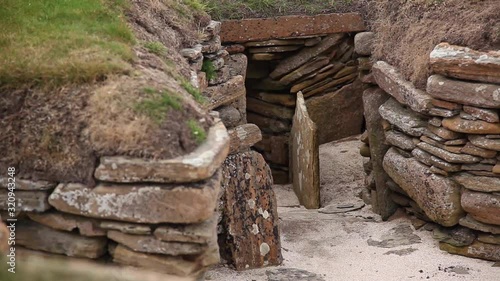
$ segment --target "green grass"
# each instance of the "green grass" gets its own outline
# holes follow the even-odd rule
[[[167,49],[163,44],[163,43],[156,41],[150,41],[152,42],[148,42],[144,43],[144,47],[149,51],[159,56],[164,56],[166,55],[168,50]]]
[[[132,47],[135,42],[133,34],[127,25],[123,10],[128,6],[127,0],[0,0],[0,25],[2,29],[0,33],[0,84],[57,84],[86,82],[104,78],[111,73],[127,73],[130,69],[130,63],[134,58]]]
[[[217,74],[216,73],[215,67],[212,61],[208,60],[204,60],[203,63],[202,67],[202,71],[206,73],[206,76],[207,80],[210,80],[216,77]]]
[[[225,19],[238,19],[252,17],[269,17],[282,15],[299,14],[316,14],[332,12],[336,11],[340,6],[352,4],[356,0],[202,0],[206,6],[207,12],[212,15],[213,18],[218,20]]]
[[[182,110],[182,102],[180,97],[166,90],[161,91],[151,88],[144,88],[144,92],[147,96],[146,98],[137,104],[136,104],[135,108],[138,113],[144,114],[148,116],[158,124],[165,120],[167,112],[171,109],[178,110]]]
[[[189,82],[185,80],[181,82],[182,87],[190,94],[192,95],[195,100],[196,101],[201,104],[204,104],[206,101],[205,97],[202,95],[200,91]]]
[[[188,120],[187,124],[191,131],[192,135],[195,140],[197,144],[200,144],[207,138],[205,130],[194,120],[190,119],[192,120]]]

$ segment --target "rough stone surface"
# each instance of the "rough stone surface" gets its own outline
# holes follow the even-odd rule
[[[463,209],[471,216],[475,219],[479,221],[487,224],[500,225],[500,196],[489,193],[477,192],[465,190],[462,195],[461,202]]]
[[[493,225],[482,223],[474,219],[471,215],[467,215],[467,216],[460,219],[459,223],[463,226],[476,230],[489,233],[496,234],[500,234],[500,226]]]
[[[487,137],[478,135],[470,135],[468,137],[472,144],[478,147],[491,150],[500,151],[500,139],[491,139]]]
[[[229,131],[230,143],[230,150],[229,154],[233,154],[244,150],[249,148],[258,142],[262,140],[262,135],[260,129],[254,124],[244,124],[233,129]]]
[[[229,104],[244,96],[245,96],[246,91],[244,83],[245,79],[241,76],[235,76],[225,83],[220,84],[215,86],[209,87],[202,94],[209,100],[205,107],[207,110],[211,110],[220,106]]]
[[[143,223],[194,223],[201,222],[211,217],[215,208],[220,186],[220,174],[218,171],[211,179],[197,183],[190,184],[154,185],[126,185],[100,184],[92,189],[80,184],[60,184],[50,196],[49,200],[50,204],[60,211],[90,217],[116,220]]]
[[[491,109],[487,109],[469,106],[464,106],[463,108],[464,112],[468,113],[474,117],[487,122],[493,123],[497,123],[500,121],[499,116],[497,111]]]
[[[465,120],[457,116],[458,117],[448,118],[444,119],[442,123],[444,127],[453,131],[462,133],[473,134],[500,134],[500,123],[491,123],[483,121],[477,121]]]
[[[389,218],[394,213],[396,206],[390,198],[391,192],[387,185],[389,178],[383,168],[383,158],[389,147],[385,142],[386,142],[384,130],[381,123],[382,119],[378,109],[380,105],[384,105],[389,97],[389,95],[379,88],[371,88],[364,91],[363,96],[364,111],[370,146],[370,151],[373,169],[373,173],[375,184],[376,196],[372,196],[372,201],[376,203],[378,212],[384,220]]]
[[[452,153],[443,149],[433,146],[425,142],[420,143],[416,145],[423,150],[444,160],[450,163],[477,163],[481,161],[481,158],[470,155],[464,154],[460,154]]]
[[[296,102],[294,96],[288,94],[276,93],[257,92],[253,93],[249,93],[248,95],[266,102],[274,104],[278,104],[287,107],[294,107]]]
[[[462,134],[454,132],[442,127],[437,127],[429,124],[427,127],[429,130],[429,131],[446,140],[452,140],[462,138],[463,136]]]
[[[373,43],[374,43],[375,36],[375,32],[360,32],[355,35],[354,42],[355,48],[355,52],[360,55],[369,56],[371,55],[374,47]]]
[[[37,213],[29,213],[28,216],[31,220],[44,225],[58,230],[71,231],[78,229],[79,233],[84,236],[106,236],[106,231],[99,227],[99,221],[63,213],[52,211],[53,212]]]
[[[500,261],[500,245],[496,245],[484,243],[477,241],[470,246],[458,247],[445,243],[441,242],[439,246],[441,250],[446,251],[450,253],[469,257],[482,259],[494,261]]]
[[[16,177],[15,186],[16,190],[38,191],[48,190],[53,189],[56,185],[56,183],[45,181],[34,181],[17,178]],[[0,188],[4,188],[7,189],[8,185],[8,178],[2,177],[0,177]]]
[[[433,236],[436,240],[458,247],[467,246],[472,244],[476,238],[476,236],[473,231],[467,228],[460,226],[452,228],[448,228],[438,227],[433,230]]]
[[[434,107],[436,108],[431,108],[428,112],[428,114],[432,116],[445,117],[451,117],[456,116],[460,114],[460,110],[451,110],[440,108]]]
[[[500,245],[500,235],[483,234],[479,234],[478,237],[478,241],[485,243],[491,244]]]
[[[125,234],[119,231],[112,230],[107,233],[108,238],[120,244],[124,245],[133,251],[146,253],[170,255],[174,256],[185,255],[192,255],[199,254],[206,250],[206,246],[195,243],[173,242],[167,242],[156,239],[154,236],[138,235]]]
[[[43,212],[51,208],[48,202],[49,195],[48,191],[34,191],[20,190],[14,192],[16,201],[16,211],[37,212]],[[9,190],[2,188],[0,191],[0,210],[6,210],[10,207],[8,203],[9,195]]]
[[[467,143],[460,151],[463,153],[477,156],[489,159],[496,158],[496,157],[498,153],[495,151],[482,148],[476,146],[471,143]]]
[[[459,79],[471,80],[494,83],[500,84],[500,51],[480,52],[464,47],[451,45],[447,43],[441,43],[436,46],[430,55],[430,63],[433,71],[436,73]],[[499,99],[497,95],[497,102]]]
[[[460,186],[449,179],[433,174],[427,172],[427,167],[416,160],[412,158],[405,158],[398,154],[394,149],[390,149],[384,158],[383,166],[385,170],[394,181],[407,192],[410,197],[415,200],[429,218],[438,223],[444,226],[452,226],[457,224],[459,220],[464,214],[463,210],[460,204]]]
[[[116,230],[124,233],[138,235],[147,235],[151,234],[152,231],[150,226],[141,224],[134,224],[121,222],[111,221],[103,221],[99,223],[100,228],[111,230]]]
[[[47,252],[66,255],[72,257],[90,258],[92,259],[101,257],[106,251],[107,239],[104,237],[85,237],[69,232],[56,230],[31,221],[19,221],[16,225],[16,244],[21,245],[29,249],[45,251]]]
[[[402,105],[393,99],[389,99],[389,100],[379,107],[379,112],[381,116],[391,124],[397,127],[407,134],[414,136],[419,137],[426,131],[427,122],[419,116],[414,112],[408,109],[403,108]]]
[[[261,100],[249,97],[247,100],[247,108],[248,110],[259,114],[264,116],[281,119],[286,119],[291,120],[293,117],[293,109],[280,106],[262,101]]]
[[[297,69],[291,72],[280,79],[279,81],[284,84],[290,84],[309,74],[322,68],[328,64],[330,60],[330,58],[326,57],[315,57]]]
[[[432,107],[432,97],[425,92],[414,87],[414,85],[410,82],[405,80],[403,76],[392,66],[382,61],[378,61],[373,65],[372,71],[379,86],[381,88],[396,99],[400,103],[407,105],[414,111],[422,113],[428,112]]]
[[[363,93],[360,83],[355,83],[344,86],[339,90],[316,97],[312,97],[306,100],[306,106],[311,120],[322,130],[318,130],[318,138],[319,144],[327,143],[336,140],[361,133],[363,122],[363,104],[362,97]]]
[[[282,38],[291,38],[303,36],[349,32],[364,31],[365,27],[361,15],[357,13],[346,13],[342,14],[329,14],[313,16],[288,16],[260,19],[228,20],[223,23],[222,28],[221,35],[223,42],[241,42],[258,41]]]
[[[320,205],[319,163],[319,142],[318,138],[317,127],[310,117],[302,93],[297,93],[297,105],[293,122],[291,134],[291,142],[290,146],[291,154],[291,169],[293,188],[302,205],[309,209],[317,209]]]
[[[186,260],[176,257],[161,255],[155,255],[135,252],[119,244],[117,247],[110,251],[113,258],[113,262],[131,266],[151,269],[155,271],[180,276],[185,276],[198,275],[201,269],[201,265],[196,262]]]
[[[437,107],[446,109],[451,110],[460,110],[464,107],[460,104],[459,104],[447,101],[436,99],[432,99],[431,103],[435,106]]]
[[[272,187],[271,171],[261,155],[256,152],[247,152],[228,156],[223,166],[223,175],[222,186],[224,191],[222,196],[220,209],[222,213],[221,227],[224,231],[219,237],[219,244],[221,248],[221,255],[227,260],[234,264],[237,270],[261,267],[267,265],[279,265],[282,261],[281,248],[278,224],[277,204]]]
[[[209,129],[206,140],[194,151],[190,154],[172,159],[162,160],[136,158],[132,158],[121,156],[101,157],[101,162],[95,172],[95,177],[100,180],[108,182],[123,182],[127,183],[146,182],[169,183],[176,183],[195,182],[212,177],[227,155],[229,151],[229,137],[226,129],[222,122],[219,122]]]
[[[227,106],[223,106],[217,109],[218,113],[219,111],[219,116],[224,125],[229,129],[230,128],[236,127],[237,125],[241,123],[242,117],[239,111],[234,106],[228,105]]]
[[[156,238],[162,241],[177,242],[187,242],[194,243],[207,244],[214,238],[215,234],[213,233],[217,226],[217,219],[215,216],[210,219],[201,223],[197,224],[181,225],[162,225],[155,229],[154,234]]]

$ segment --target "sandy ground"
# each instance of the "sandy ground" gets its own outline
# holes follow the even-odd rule
[[[461,280],[495,281],[500,280],[500,268],[493,267],[493,263],[449,254],[438,249],[437,242],[431,237],[431,232],[421,228],[416,231],[409,218],[403,215],[395,216],[388,222],[382,222],[378,216],[373,214],[369,206],[353,212],[334,214],[324,214],[314,210],[306,210],[297,206],[296,198],[290,188],[276,186],[279,206],[284,261],[282,266],[238,272],[228,267],[220,266],[207,273],[206,280],[237,281],[294,281],[298,280],[317,281],[374,281],[433,280],[438,281]],[[362,157],[358,153],[359,141],[353,140],[326,144],[320,147],[322,198],[322,205],[360,202],[356,196],[363,183]]]

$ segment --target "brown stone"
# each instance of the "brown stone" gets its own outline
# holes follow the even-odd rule
[[[360,55],[370,56],[372,53],[374,46],[375,33],[373,32],[361,32],[356,34],[354,38],[355,52]]]
[[[467,139],[457,139],[455,140],[449,140],[444,143],[445,145],[450,146],[457,146],[464,145],[468,142]]]
[[[477,241],[472,244],[468,246],[458,247],[442,242],[438,243],[441,250],[446,251],[450,253],[469,257],[483,259],[493,261],[500,261],[500,245],[496,245],[484,243]]]
[[[58,212],[52,211],[53,212],[37,213],[28,213],[28,217],[32,220],[36,222],[52,228],[57,230],[72,231],[78,229],[79,233],[84,236],[106,236],[106,231],[99,227],[99,222],[96,220],[86,218]]]
[[[446,109],[455,111],[456,110],[461,110],[463,105],[455,103],[447,101],[436,99],[432,98],[431,102],[434,106]]]
[[[431,171],[439,174],[443,174],[448,177],[448,172],[457,172],[462,170],[462,166],[457,164],[452,164],[445,161],[426,152],[418,148],[417,148],[412,151],[412,155],[419,161],[427,166],[431,166]],[[441,171],[438,170],[443,170]]]
[[[313,58],[318,56],[332,47],[340,43],[344,37],[344,33],[338,33],[330,35],[324,39],[318,44],[313,47],[307,48],[302,49],[300,52],[281,61],[278,65],[270,75],[271,79],[276,79],[282,77],[287,74],[298,68]]]
[[[362,146],[361,144],[360,151],[360,155],[364,157],[371,157],[371,153],[370,148],[368,145],[364,144]]]
[[[232,45],[227,45],[225,46],[225,50],[230,54],[234,54],[243,53],[245,50],[245,46],[240,44],[230,44]]]
[[[375,183],[376,192],[372,194],[372,202],[376,204],[377,207],[375,211],[376,212],[381,215],[383,220],[387,219],[396,211],[396,206],[390,198],[391,192],[387,184],[390,179],[384,170],[383,165],[383,158],[389,147],[386,143],[385,134],[382,124],[382,118],[378,110],[379,106],[385,103],[389,97],[384,91],[379,88],[369,88],[363,92],[363,103],[365,111],[364,112],[369,139],[372,164],[373,168],[373,175]]]
[[[304,39],[271,39],[271,40],[249,42],[246,42],[244,45],[247,47],[259,47],[278,46],[287,46],[300,45],[304,45],[305,41]]]
[[[311,38],[307,38],[304,43],[305,46],[310,47],[314,46],[321,42],[322,38],[320,37],[313,37]]]
[[[109,230],[116,230],[125,233],[137,235],[147,235],[151,234],[151,227],[147,225],[141,224],[136,224],[128,223],[113,221],[103,221],[99,224],[100,228],[101,228]]]
[[[435,166],[431,166],[429,169],[430,172],[435,174],[440,175],[447,177],[449,176],[449,173],[446,171]]]
[[[465,171],[483,171],[492,172],[494,166],[490,164],[485,164],[480,163],[476,164],[466,164],[462,165],[462,169]]]
[[[442,125],[442,118],[436,117],[431,118],[428,122],[429,124],[434,126],[437,127],[441,127]]]
[[[309,98],[306,102],[306,106],[310,117],[317,127],[322,129],[317,132],[319,144],[321,144],[344,138],[350,136],[360,134],[363,122],[363,112],[362,91],[361,82],[347,85],[336,91],[319,96]]]
[[[248,112],[247,119],[249,123],[252,123],[257,125],[263,132],[280,133],[285,133],[290,131],[291,130],[291,126],[289,121],[284,120],[280,120],[276,118],[271,118],[250,112]]]
[[[379,112],[383,119],[387,121],[391,124],[397,127],[405,133],[413,136],[420,137],[426,130],[427,122],[414,112],[408,109],[403,108],[397,101],[393,99],[389,99],[382,105],[378,109]]]
[[[222,122],[218,122],[210,128],[205,141],[194,151],[190,154],[172,159],[164,160],[133,158],[123,156],[103,157],[100,158],[100,164],[96,170],[94,176],[99,180],[109,182],[133,183],[142,182],[171,183],[178,183],[195,182],[212,177],[227,155],[229,151],[229,137],[226,129]]]
[[[293,182],[293,188],[302,205],[309,209],[318,209],[320,205],[319,167],[319,145],[318,134],[316,125],[309,116],[305,101],[301,92],[297,93],[296,109],[292,127],[290,148],[291,152],[291,165]]]
[[[225,21],[222,26],[221,35],[223,42],[241,42],[258,41],[282,38],[290,38],[313,35],[318,35],[349,32],[363,31],[365,28],[363,20],[360,14],[356,13],[345,13],[343,14],[328,14],[313,16],[286,16],[262,19],[255,19],[233,20]]]
[[[272,173],[273,181],[274,184],[286,184],[290,183],[289,174],[289,172],[278,169],[272,169]]]
[[[198,275],[202,268],[197,262],[181,259],[183,258],[161,255],[157,255],[135,252],[121,245],[119,245],[110,252],[113,258],[113,262],[131,266],[151,269],[155,271],[180,276],[185,276]]]
[[[55,188],[56,184],[57,183],[45,181],[34,181],[17,178],[15,180],[15,188],[16,190],[37,191],[49,190]],[[9,182],[8,178],[0,176],[0,188],[4,188],[7,189],[8,187],[8,182]]]
[[[468,113],[474,117],[487,122],[493,123],[497,123],[500,121],[499,116],[497,111],[491,109],[487,109],[469,106],[464,106],[463,108],[464,112]]]
[[[72,257],[90,258],[93,259],[101,257],[106,251],[107,239],[104,237],[85,237],[69,232],[56,230],[31,221],[20,221],[16,223],[16,244],[35,250],[39,250],[53,253],[66,255]]]
[[[228,156],[223,167],[223,180],[222,185],[224,192],[221,199],[222,220],[220,225],[224,233],[219,234],[219,243],[223,257],[235,266],[237,270],[261,267],[267,265],[280,265],[282,260],[278,221],[277,205],[272,186],[271,171],[260,154],[256,152],[248,152]]]
[[[260,129],[254,124],[245,124],[237,127],[229,131],[230,143],[230,150],[229,154],[233,154],[244,150],[249,148],[258,142],[262,140],[262,135]]]
[[[259,54],[259,53],[263,54],[274,53],[278,53],[289,52],[298,50],[302,47],[300,46],[271,46],[267,47],[254,47],[248,48],[249,53],[252,54]]]
[[[219,117],[223,123],[226,127],[227,128],[232,128],[237,126],[242,123],[242,115],[238,109],[231,105],[227,105],[216,109],[219,114]]]
[[[162,225],[156,228],[154,232],[154,236],[158,239],[162,241],[175,242],[186,242],[204,244],[208,244],[216,235],[217,221],[215,216],[210,219],[201,223],[197,224],[181,225]]]
[[[156,239],[154,236],[138,235],[125,234],[119,231],[112,230],[107,233],[108,238],[116,242],[125,246],[134,251],[139,252],[155,254],[160,254],[176,256],[183,255],[192,255],[199,254],[206,250],[207,247],[196,243],[174,242],[167,242]]]
[[[204,35],[210,38],[212,37],[220,34],[222,23],[218,21],[211,20],[209,23],[203,30]]]
[[[264,134],[262,141],[256,144],[255,146],[263,155],[267,162],[280,165],[287,166],[289,165],[289,138],[290,138],[288,134],[275,136],[275,135]]]
[[[290,84],[311,73],[318,70],[323,67],[329,64],[329,57],[315,57],[310,61],[306,63],[300,67],[286,75],[280,79],[280,83],[286,84]]]
[[[451,117],[456,116],[460,114],[460,111],[458,110],[454,110],[454,111],[446,109],[439,108],[435,107],[437,108],[431,108],[428,112],[428,114],[432,116],[445,117]]]
[[[285,56],[284,54],[280,53],[257,53],[251,55],[250,58],[253,61],[269,61],[280,60],[284,58]]]
[[[461,202],[462,206],[466,212],[470,215],[475,219],[479,221],[487,224],[500,225],[500,196],[489,193],[478,192],[467,190],[465,190],[462,195]]]
[[[414,111],[422,113],[428,112],[432,107],[432,97],[425,92],[414,87],[412,83],[408,81],[392,66],[382,61],[378,61],[373,65],[372,71],[379,86],[381,88],[396,99],[400,103],[407,105]]]
[[[402,133],[395,131],[386,131],[385,136],[386,142],[391,145],[394,146],[398,147],[404,150],[413,150],[416,146],[412,138]]]
[[[207,54],[215,53],[221,50],[222,48],[221,44],[221,40],[220,36],[216,35],[211,39],[207,41],[201,43],[202,47],[202,53]]]
[[[246,78],[246,74],[248,66],[248,59],[246,55],[242,54],[233,54],[235,55],[230,55],[226,61],[226,65],[229,69],[230,75],[232,76],[236,76],[241,75],[245,80]]]
[[[304,98],[305,96],[307,98],[317,94],[326,92],[330,91],[330,92],[334,89],[343,84],[347,84],[355,80],[358,75],[356,74],[358,73],[352,73],[352,74],[336,79],[330,78],[323,81],[327,83],[317,88],[314,85],[303,90],[304,94]]]
[[[468,80],[473,80],[500,84],[500,51],[480,52],[464,47],[451,45],[447,43],[439,43],[430,54],[430,62],[432,69],[435,73],[441,74],[450,77]]]
[[[254,93],[250,93],[247,95],[261,100],[269,103],[276,104],[288,107],[294,107],[295,105],[295,99],[293,95],[285,93],[276,93],[256,92],[252,92]]]
[[[481,158],[465,154],[459,154],[453,153],[443,149],[431,145],[425,142],[420,143],[416,145],[423,150],[444,160],[451,163],[467,163],[471,164],[473,163],[477,163],[481,161]]]
[[[434,221],[444,226],[452,226],[457,224],[459,219],[465,214],[460,204],[460,186],[449,179],[433,174],[427,172],[428,168],[413,158],[405,158],[398,154],[394,149],[390,149],[384,157],[383,165],[385,170],[389,175],[401,188],[405,190],[408,194],[424,211],[427,216]]]
[[[467,216],[460,219],[459,223],[463,226],[476,230],[483,232],[485,232],[495,234],[500,234],[500,226],[485,224],[478,221],[474,219],[471,215],[467,215]]]
[[[486,149],[497,151],[500,151],[500,139],[494,139],[483,136],[477,135],[469,135],[468,137],[472,144],[476,146],[481,148]]]
[[[481,157],[486,158],[496,158],[497,154],[497,152],[495,151],[482,148],[476,146],[469,142],[460,150],[463,153]]]
[[[43,212],[51,208],[47,200],[49,195],[49,191],[36,191],[18,190],[14,191],[15,195],[15,207],[16,211],[37,212]],[[10,191],[2,187],[0,190],[0,210],[7,210],[14,207],[13,205],[9,204],[9,198],[14,198],[9,195]]]
[[[465,120],[457,116],[452,118],[447,118],[443,120],[443,127],[444,127],[456,132],[471,134],[500,134],[500,123],[490,123],[483,121],[475,121]]]
[[[500,174],[500,164],[497,164],[493,167],[492,172],[496,174]]]
[[[500,245],[500,235],[484,234],[479,234],[477,240],[481,242],[491,244]]]
[[[60,211],[90,217],[141,223],[194,223],[201,222],[211,217],[215,207],[220,186],[220,173],[218,172],[208,180],[190,184],[150,185],[133,184],[125,185],[106,184],[102,183],[92,189],[80,184],[60,184],[50,196],[49,200],[50,204]]]
[[[437,127],[429,124],[427,127],[429,130],[429,131],[446,140],[450,140],[459,139],[463,137],[463,135],[459,133],[454,132],[442,127]]]
[[[203,92],[203,96],[205,96],[209,101],[205,106],[206,110],[211,110],[220,106],[229,104],[235,101],[239,98],[245,96],[246,91],[245,86],[245,81],[243,76],[235,76],[227,82],[214,86],[209,87]]]
[[[259,114],[265,116],[275,118],[291,120],[293,117],[293,109],[265,102],[261,100],[249,97],[247,99],[247,108],[248,110]]]

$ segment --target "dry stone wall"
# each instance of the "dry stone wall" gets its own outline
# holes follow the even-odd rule
[[[430,53],[430,66],[434,73],[429,79],[425,91],[416,88],[402,76],[396,68],[382,61],[373,64],[370,72],[363,73],[364,82],[374,86],[364,92],[365,115],[367,120],[367,130],[362,138],[361,155],[371,158],[364,163],[367,174],[366,189],[362,195],[365,201],[372,202],[375,211],[387,218],[394,212],[396,204],[425,221],[439,224],[434,230],[434,237],[440,241],[440,248],[451,253],[500,262],[500,123],[499,119],[500,99],[500,51],[480,52],[468,48],[441,43]]]
[[[352,14],[333,14],[310,17],[306,16],[292,16],[267,19],[254,19],[224,22],[222,30],[222,41],[230,53],[246,54],[249,58],[246,78],[247,98],[247,116],[248,122],[255,124],[262,130],[262,141],[256,143],[255,147],[271,166],[275,183],[289,183],[289,141],[295,107],[297,93],[302,92],[311,118],[317,125],[320,144],[360,133],[363,122],[362,99],[362,86],[358,79],[358,63],[354,54],[354,42],[350,33],[364,30],[364,24],[359,14]]]

